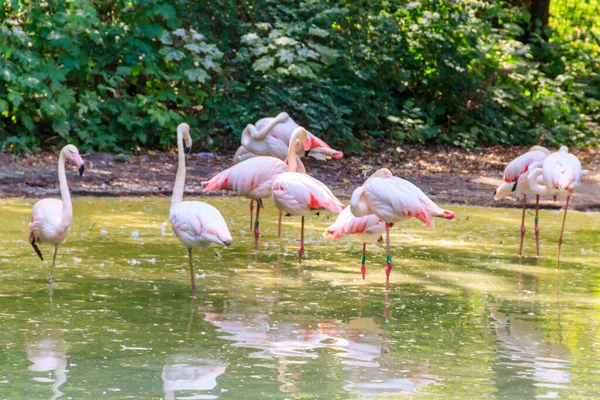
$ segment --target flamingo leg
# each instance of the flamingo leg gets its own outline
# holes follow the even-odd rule
[[[560,235],[558,241],[558,249],[556,265],[556,269],[558,270],[560,257],[562,241],[563,233],[566,221],[567,214],[570,197],[571,196],[567,196],[566,204],[565,207],[565,211]]]
[[[254,229],[253,228],[253,214],[254,204],[254,200],[251,200],[250,203],[250,230]]]
[[[391,254],[390,243],[390,237],[389,232],[390,224],[386,222],[385,227],[386,225],[386,245],[387,257],[386,278],[386,290],[389,290],[389,279],[392,268]]]
[[[365,266],[366,260],[366,243],[363,243],[362,251],[361,266],[362,279],[365,280],[366,272],[366,264]]]
[[[196,289],[195,276],[193,262],[192,252],[192,248],[188,248],[189,264],[190,268],[191,286],[191,296],[194,296],[195,294]]]
[[[304,222],[305,218],[306,217],[302,216],[301,229],[301,242],[300,247],[298,253],[298,263],[301,264],[303,253],[304,255]]]
[[[279,210],[278,225],[278,238],[281,238],[281,231],[282,221],[283,211],[281,210]]]
[[[51,269],[49,277],[49,283],[52,284],[53,282],[53,278],[55,263],[57,254],[58,246],[59,245],[55,245],[54,253],[53,258]]]
[[[255,246],[255,251],[258,251],[258,243],[260,234],[259,227],[259,216],[260,210],[263,206],[262,204],[262,200],[258,199],[260,200],[257,200],[257,204],[256,217],[254,225]]]
[[[538,225],[539,219],[539,205],[540,195],[536,195],[536,205],[535,224],[534,228],[536,241],[536,247],[537,257],[541,256],[540,255],[539,236],[539,229]]]
[[[525,232],[526,232],[524,221],[525,220],[526,206],[526,195],[523,195],[523,211],[522,215],[521,234],[521,239],[520,244],[519,257],[523,256],[522,255]]]

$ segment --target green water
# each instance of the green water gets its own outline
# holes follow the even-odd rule
[[[360,244],[350,241],[324,242],[319,235],[333,219],[332,215],[308,219],[305,260],[300,268],[296,267],[300,219],[284,218],[283,239],[276,239],[276,217],[271,201],[264,204],[260,253],[254,254],[246,199],[207,199],[222,211],[235,241],[230,247],[195,251],[198,289],[196,299],[190,299],[186,252],[167,224],[169,199],[74,199],[75,219],[69,239],[59,250],[53,290],[48,289],[49,261],[40,262],[26,240],[32,200],[0,201],[0,398],[164,398],[211,399],[320,398],[329,399],[439,396],[447,398],[584,398],[597,396],[600,389],[600,214],[569,212],[561,269],[555,274],[556,240],[562,213],[541,212],[542,258],[536,262],[532,215],[528,216],[526,255],[521,264],[515,255],[518,248],[520,211],[449,206],[458,215],[455,221],[438,220],[434,231],[415,221],[394,226],[392,238],[394,262],[391,291],[385,296],[385,249],[380,245],[368,246],[366,282],[360,279]],[[51,246],[41,247],[47,261],[51,259]]]

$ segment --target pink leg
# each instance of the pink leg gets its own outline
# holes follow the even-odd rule
[[[366,259],[366,243],[363,243],[362,253],[361,266],[362,279],[365,280],[366,272],[366,265],[365,267]]]
[[[539,236],[539,229],[538,225],[539,219],[539,205],[540,195],[536,195],[536,205],[535,224],[534,228],[536,240],[536,247],[537,257],[541,256],[540,255]]]
[[[523,256],[522,255],[524,239],[525,233],[526,231],[524,223],[526,210],[526,195],[523,195],[523,211],[522,215],[521,234],[521,240],[520,244],[519,257]]]
[[[304,255],[304,216],[302,216],[301,229],[301,242],[300,247],[298,253],[298,260],[299,264],[301,264],[303,253]]]
[[[255,246],[255,251],[258,251],[258,243],[260,234],[259,227],[259,215],[262,204],[261,199],[257,201],[256,213],[256,217],[254,225]]]
[[[389,232],[390,224],[386,222],[386,235],[387,257],[386,278],[386,290],[389,290],[389,278],[392,268],[391,254],[390,243],[390,239]]]
[[[556,268],[558,271],[560,257],[562,241],[563,233],[565,225],[567,214],[570,197],[571,196],[568,196],[566,201],[565,210],[561,231],[558,241],[558,251],[556,264]]]
[[[52,285],[53,283],[53,277],[55,264],[58,247],[56,244],[55,246],[53,258],[51,270],[49,277],[49,284]]]
[[[250,203],[250,230],[254,229],[253,228],[253,214],[254,204],[254,200],[251,200]]]
[[[281,231],[282,219],[282,215],[283,211],[281,210],[279,210],[278,225],[278,238],[281,238]]]
[[[188,248],[189,263],[190,267],[191,287],[191,296],[194,296],[195,294],[196,289],[195,276],[193,263],[192,252],[192,248]]]

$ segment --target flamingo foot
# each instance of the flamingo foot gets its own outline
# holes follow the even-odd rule
[[[365,280],[366,274],[366,267],[364,263],[360,265],[362,266],[361,267],[362,279]]]

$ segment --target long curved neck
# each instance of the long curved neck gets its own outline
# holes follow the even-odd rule
[[[59,157],[58,168],[58,174],[61,196],[63,204],[63,213],[62,220],[63,224],[70,224],[72,220],[73,216],[72,205],[70,193],[68,188],[66,175],[65,170],[65,158],[64,153],[62,150]]]
[[[258,140],[263,140],[270,131],[278,124],[286,122],[289,118],[289,114],[282,112],[275,117],[270,120],[261,130],[257,130],[253,125],[248,125],[246,129],[251,127],[255,129],[248,129],[253,139]]]
[[[178,159],[178,165],[177,172],[172,194],[171,209],[178,204],[183,201],[183,195],[185,182],[186,172],[185,159],[185,155],[183,143],[183,134],[178,132],[177,137]]]
[[[288,172],[297,172],[298,168],[298,157],[295,150],[297,142],[299,145],[299,141],[295,138],[297,137],[293,136],[290,141],[290,143],[288,149],[288,155],[287,159],[288,163]]]
[[[550,189],[546,186],[541,186],[538,182],[539,177],[541,177],[543,173],[542,167],[534,167],[533,171],[530,172],[528,176],[528,182],[530,187],[536,194],[541,195],[546,195],[550,193]]]

